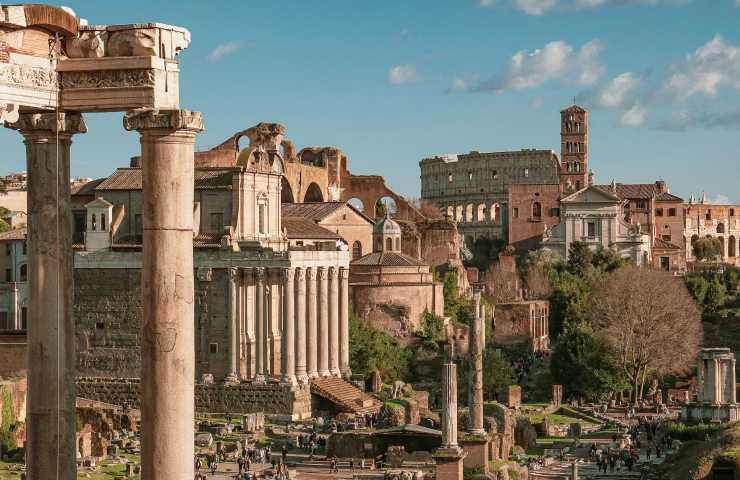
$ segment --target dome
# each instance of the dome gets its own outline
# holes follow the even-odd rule
[[[382,220],[375,224],[373,228],[373,235],[401,235],[401,228],[399,224],[386,215]]]

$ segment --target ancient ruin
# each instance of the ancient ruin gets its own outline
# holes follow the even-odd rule
[[[697,364],[697,373],[698,387],[696,400],[683,406],[681,413],[682,418],[688,423],[711,422],[734,422],[740,420],[740,406],[737,402],[736,393],[736,362],[734,353],[728,348],[704,348],[700,353]]]

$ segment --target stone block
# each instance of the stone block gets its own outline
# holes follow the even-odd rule
[[[521,405],[521,399],[522,395],[521,391],[521,387],[517,385],[512,385],[508,387],[507,397],[507,401],[506,403],[509,408],[515,408]]]

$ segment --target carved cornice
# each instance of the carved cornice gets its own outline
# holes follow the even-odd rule
[[[55,89],[57,86],[57,73],[50,68],[27,65],[11,64],[0,63],[0,83],[24,86],[31,88],[38,88]]]
[[[127,131],[137,130],[137,131],[154,129],[161,130],[184,130],[198,132],[203,130],[203,121],[201,113],[182,109],[168,110],[163,110],[146,108],[129,111],[125,113],[123,120],[123,126]]]
[[[136,69],[134,70],[113,70],[91,71],[73,71],[61,73],[61,83],[62,89],[94,89],[117,88],[146,87],[155,87],[155,74],[153,69]]]
[[[17,130],[22,134],[44,133],[54,134],[58,133],[71,135],[79,133],[86,133],[87,129],[82,115],[77,113],[30,113],[20,114],[17,121],[13,123],[6,122],[5,127]]]

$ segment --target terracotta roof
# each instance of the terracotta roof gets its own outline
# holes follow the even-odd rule
[[[397,252],[374,252],[357,259],[351,262],[351,265],[366,266],[423,266],[423,263],[407,255]]]
[[[25,240],[27,232],[27,228],[26,227],[10,230],[6,232],[0,233],[0,241],[10,241]]]
[[[683,202],[683,199],[668,192],[664,192],[659,194],[656,198],[657,201],[666,202]]]
[[[651,199],[659,193],[655,184],[628,184],[616,183],[616,194],[623,199]],[[597,185],[598,188],[611,192],[611,185]]]
[[[310,202],[308,203],[283,203],[281,209],[283,217],[290,217],[311,219],[315,222],[319,222],[343,207],[346,204],[342,202]]]
[[[193,239],[193,246],[197,248],[210,247],[220,247],[222,235],[217,233],[201,233]]]
[[[71,190],[71,195],[94,195],[95,189],[107,178],[100,178],[92,181],[75,185]]]
[[[676,250],[680,250],[680,247],[674,244],[662,239],[658,237],[654,238],[654,243],[653,247],[659,249]]]
[[[282,220],[282,224],[286,231],[289,239],[333,240],[338,240],[342,238],[339,235],[327,229],[316,224],[313,220],[307,218],[285,217]]]
[[[97,186],[96,190],[142,190],[142,170],[139,168],[119,168],[110,176],[105,179]],[[232,185],[232,168],[206,168],[204,169],[195,169],[194,176],[195,189],[229,189]]]

